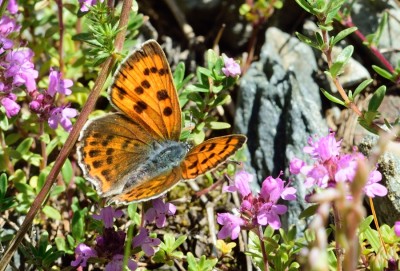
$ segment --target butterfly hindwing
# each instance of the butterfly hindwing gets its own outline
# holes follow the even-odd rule
[[[105,196],[119,193],[123,188],[126,181],[124,177],[134,170],[139,165],[145,162],[148,156],[148,144],[154,142],[154,138],[138,124],[121,114],[109,114],[90,121],[86,124],[80,137],[80,141],[78,145],[79,163],[84,172],[85,177],[93,183],[100,195]]]
[[[228,135],[209,139],[190,150],[181,165],[183,179],[193,179],[215,168],[219,165],[225,161],[239,149],[243,146],[247,139],[244,135]]]
[[[181,167],[175,167],[171,172],[159,176],[141,183],[139,183],[128,188],[119,195],[116,196],[111,199],[111,202],[137,202],[151,199],[156,198],[162,195],[174,187],[182,178]]]
[[[181,112],[177,95],[169,65],[162,49],[156,41],[152,40],[143,44],[141,48],[133,52],[121,65],[115,75],[114,82],[109,90],[111,102],[126,115],[142,125],[145,129],[161,138],[170,139],[178,141],[181,131]]]

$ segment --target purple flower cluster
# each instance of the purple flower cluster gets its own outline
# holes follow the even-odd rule
[[[355,152],[348,154],[342,154],[340,149],[341,141],[336,141],[335,137],[335,133],[331,132],[326,136],[315,141],[311,138],[309,139],[308,144],[303,150],[303,151],[311,156],[315,161],[313,165],[308,165],[303,161],[295,157],[290,163],[290,172],[293,174],[302,174],[306,176],[305,185],[308,189],[315,186],[322,188],[335,187],[337,182],[352,182],[355,176],[357,169],[357,161],[365,158],[361,153]],[[368,197],[383,196],[387,195],[387,190],[383,185],[379,184],[382,178],[381,172],[374,170],[370,172],[368,180],[363,190]]]
[[[241,74],[241,69],[239,64],[232,58],[224,57],[224,67],[222,68],[222,72],[228,77],[235,77]]]
[[[126,240],[126,233],[122,231],[116,231],[113,226],[114,219],[123,216],[123,212],[120,210],[115,210],[110,206],[101,209],[100,214],[96,214],[92,216],[94,219],[103,221],[104,227],[102,235],[96,238],[96,243],[94,247],[90,247],[85,244],[80,244],[76,247],[75,252],[76,259],[70,263],[75,267],[86,267],[88,259],[93,258],[99,258],[106,259],[107,263],[104,269],[108,271],[115,270],[122,270],[124,247]],[[157,227],[164,227],[166,223],[166,216],[173,215],[175,214],[176,208],[172,203],[165,203],[160,199],[156,199],[152,201],[153,207],[149,208],[144,216],[144,220],[148,223],[156,222]],[[154,255],[157,247],[162,243],[160,239],[151,237],[149,231],[143,227],[139,227],[139,233],[132,239],[131,244],[133,249],[138,248],[145,253],[149,257]],[[137,263],[129,258],[128,267],[131,271],[137,269]]]
[[[0,77],[2,80],[0,83],[0,103],[4,108],[8,118],[15,116],[19,113],[21,107],[17,102],[17,91],[24,87],[28,96],[31,100],[29,104],[29,108],[38,115],[41,120],[47,120],[51,128],[56,129],[59,123],[66,131],[70,131],[72,127],[71,119],[77,115],[77,110],[70,108],[66,105],[60,106],[55,106],[55,95],[57,92],[65,95],[71,95],[72,80],[62,79],[61,73],[54,70],[50,70],[49,81],[49,87],[47,91],[41,91],[37,90],[36,80],[38,77],[38,73],[32,61],[35,53],[30,49],[21,47],[9,38],[13,33],[20,31],[20,27],[13,18],[5,15],[0,18]],[[8,2],[7,8],[10,14],[15,14],[18,10],[17,2],[14,0]]]
[[[223,226],[218,235],[219,240],[229,237],[233,240],[237,238],[241,229],[245,229],[249,230],[257,227],[270,225],[274,229],[279,229],[281,226],[280,215],[286,213],[287,209],[286,205],[278,204],[278,200],[296,200],[296,189],[287,185],[285,187],[285,183],[280,177],[274,178],[270,176],[263,181],[260,193],[253,195],[249,184],[252,180],[253,176],[245,171],[241,171],[236,174],[233,184],[224,188],[225,191],[230,192],[234,192],[238,191],[241,196],[241,205],[237,216],[230,213],[221,213],[217,215],[217,222]]]
[[[96,0],[79,0],[80,6],[81,6],[80,10],[81,12],[85,12],[89,11],[89,8],[94,5],[99,1]],[[102,2],[105,0],[101,0],[98,2]]]

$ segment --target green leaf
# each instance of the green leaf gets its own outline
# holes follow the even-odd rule
[[[336,58],[336,59],[329,70],[329,71],[332,76],[332,77],[336,77],[339,73],[340,74],[344,67],[347,63],[353,54],[354,48],[352,45],[348,45],[350,46],[345,47]]]
[[[307,2],[309,1],[303,0],[296,0],[297,4],[301,7],[307,12],[311,14],[312,14],[316,15],[315,14],[313,7]]]
[[[374,65],[372,65],[373,70],[377,73],[384,78],[385,78],[392,81],[393,83],[394,81],[394,79],[393,74],[386,70],[378,66]]]
[[[300,39],[299,40],[312,47],[320,50],[321,48],[319,44],[315,41],[311,39],[311,38],[301,34],[302,33],[296,32],[295,31],[296,36]]]
[[[381,244],[379,240],[379,236],[377,231],[370,229],[372,228],[367,228],[364,232],[364,234],[369,243],[372,247],[374,251],[375,252],[379,252],[381,248]]]
[[[372,97],[369,103],[368,107],[368,111],[372,111],[373,112],[377,111],[382,102],[386,92],[386,86],[380,86],[375,92]]]
[[[217,130],[226,129],[230,128],[232,126],[228,123],[224,122],[211,121],[213,122],[208,123],[208,127],[213,130]]]
[[[9,128],[9,122],[7,117],[1,110],[0,112],[0,129],[4,131],[7,131]]]
[[[29,137],[22,141],[18,146],[16,150],[22,155],[24,155],[28,153],[34,141],[34,139]]]
[[[206,53],[206,56],[207,66],[209,70],[213,70],[212,69],[215,65],[219,57],[218,56],[215,51],[211,50],[213,49],[208,49]]]
[[[89,33],[81,33],[74,35],[72,38],[72,40],[76,41],[80,41],[87,42],[92,39],[93,39],[93,35]]]
[[[388,16],[387,12],[384,12],[379,24],[379,25],[376,31],[373,36],[372,42],[369,44],[372,46],[378,46],[380,40],[385,27],[386,27],[387,23],[387,20]]]
[[[7,180],[7,175],[4,173],[3,172],[0,176],[0,198],[4,198],[5,194],[6,194],[8,181]]]
[[[5,139],[6,145],[8,145],[8,146],[13,144],[17,142],[21,137],[21,135],[16,133],[12,133],[8,135],[7,135]]]
[[[46,205],[45,207],[44,205],[43,211],[48,217],[58,221],[61,220],[61,215],[59,211],[53,207],[52,207],[48,205]]]
[[[348,28],[341,31],[334,37],[331,40],[331,46],[333,46],[337,44],[338,42],[342,40],[346,37],[354,32],[359,28],[356,27],[350,27],[352,28]]]
[[[83,214],[86,213],[82,210],[80,211],[74,212],[74,214],[72,220],[72,235],[78,244],[83,238],[85,233],[84,230],[84,219],[85,215]]]
[[[365,80],[361,83],[359,85],[355,90],[353,95],[352,97],[353,99],[357,97],[356,96],[360,94],[369,84],[373,82],[373,79],[367,79]]]
[[[322,88],[320,88],[321,91],[327,99],[333,102],[341,105],[346,106],[344,102],[336,97],[332,95],[328,92]]]
[[[184,79],[185,71],[185,65],[183,62],[179,62],[175,69],[174,74],[173,72],[173,77],[175,85],[178,91],[179,90],[182,88],[182,83]]]
[[[67,186],[69,185],[70,181],[71,181],[74,174],[73,175],[73,170],[72,165],[69,159],[67,158],[61,170],[61,172],[63,179]]]
[[[315,214],[319,206],[320,205],[317,204],[307,207],[304,211],[303,210],[299,216],[299,219],[302,219],[310,217]]]
[[[242,4],[239,9],[240,16],[241,14],[242,16],[245,15],[250,12],[251,8],[250,5],[249,5],[245,3],[246,4]]]
[[[370,229],[370,225],[373,220],[373,216],[371,215],[367,217],[363,220],[362,221],[359,226],[360,233],[361,232],[365,232],[369,227]]]

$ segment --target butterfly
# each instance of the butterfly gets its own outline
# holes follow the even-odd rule
[[[190,149],[188,143],[179,141],[181,130],[181,111],[177,91],[174,85],[170,68],[165,55],[160,45],[154,39],[146,42],[125,59],[115,73],[113,82],[108,91],[110,102],[119,112],[105,115],[88,121],[81,132],[77,146],[78,161],[86,179],[93,183],[100,196],[109,198],[111,202],[124,203],[145,201],[161,196],[182,180],[193,179],[217,167],[238,150],[247,140],[245,136],[240,134],[217,137],[208,140]]]

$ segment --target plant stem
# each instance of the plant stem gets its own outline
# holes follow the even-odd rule
[[[337,269],[338,271],[342,271],[344,269],[343,268],[344,252],[341,246],[340,245],[340,237],[342,234],[343,230],[341,218],[337,208],[335,204],[332,205],[333,211],[335,230],[335,246],[337,261]]]
[[[46,168],[47,164],[47,158],[46,147],[46,143],[42,140],[40,138],[44,133],[44,122],[41,120],[40,119],[39,126],[39,138],[40,142],[41,152],[42,159],[40,165],[40,170],[44,170]]]
[[[25,234],[29,229],[34,218],[41,208],[42,204],[46,198],[62,167],[69,154],[72,150],[81,130],[89,115],[93,109],[107,78],[111,71],[116,59],[112,57],[107,57],[109,58],[105,61],[97,79],[85,105],[64,145],[63,145],[53,167],[50,172],[42,189],[32,204],[19,230],[16,235],[11,241],[3,257],[0,261],[0,271],[4,271],[11,259],[15,251],[19,246]],[[132,6],[132,0],[127,0],[123,2],[122,11],[119,23],[119,29],[122,29],[117,35],[115,42],[116,51],[121,50],[125,35],[130,11]]]
[[[261,251],[263,256],[264,268],[265,271],[269,271],[268,257],[266,249],[264,244],[263,237],[263,231],[262,226],[259,226],[256,231],[259,238],[260,242]]]

